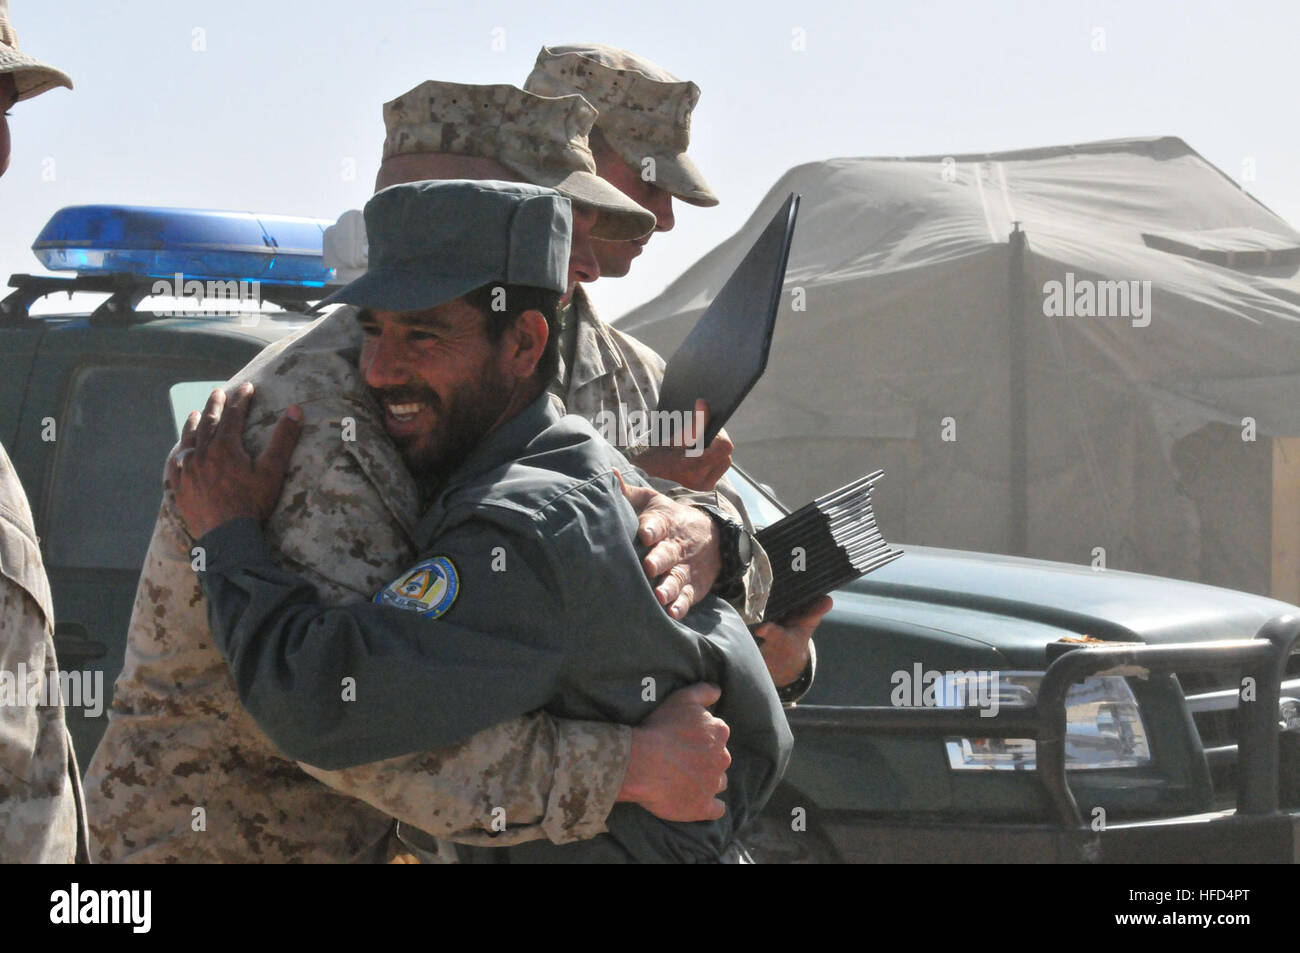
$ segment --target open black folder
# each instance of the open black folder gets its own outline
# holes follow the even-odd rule
[[[884,473],[878,470],[822,496],[781,520],[762,529],[755,535],[772,563],[773,581],[764,618],[779,623],[813,600],[889,563],[904,554],[889,545],[877,529],[871,496],[873,486]]]
[[[800,197],[792,192],[743,260],[723,286],[666,366],[657,410],[690,414],[699,398],[706,399],[710,411],[703,447],[713,440],[761,376],[767,363]]]

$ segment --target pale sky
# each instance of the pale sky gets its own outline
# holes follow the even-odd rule
[[[593,41],[627,47],[702,87],[690,151],[723,203],[712,210],[677,205],[677,229],[654,238],[627,278],[597,282],[590,290],[602,315],[611,320],[650,298],[703,254],[737,230],[777,178],[792,165],[839,156],[953,154],[1153,135],[1177,135],[1239,182],[1254,169],[1248,189],[1292,224],[1300,224],[1300,136],[1294,107],[1300,5],[1293,2],[1112,2],[1108,0],[859,2],[564,3],[299,0],[10,0],[22,48],[71,74],[77,89],[52,91],[13,109],[14,162],[0,182],[0,275],[41,270],[29,246],[48,217],[62,205],[109,203],[216,208],[334,218],[370,195],[383,137],[381,104],[427,79],[522,84],[541,45]]]

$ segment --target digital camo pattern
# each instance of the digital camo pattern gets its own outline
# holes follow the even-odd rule
[[[653,349],[599,319],[584,288],[579,284],[565,318],[577,323],[574,368],[565,367],[562,352],[558,376],[549,390],[563,401],[568,412],[593,421],[604,411],[618,416],[655,410],[666,363]],[[744,604],[734,606],[748,625],[761,623],[772,581],[772,569],[767,555],[755,540],[753,547],[753,559],[745,578]],[[739,496],[724,477],[716,486],[716,493],[701,493],[653,479],[655,488],[681,501],[710,503],[729,511],[751,531],[753,527]],[[628,447],[615,445],[625,453]]]
[[[240,705],[226,662],[210,641],[205,601],[191,563],[191,543],[166,492],[137,592],[123,671],[116,684],[108,729],[85,779],[94,861],[278,862],[385,861],[392,818],[447,836],[493,832],[501,806],[513,842],[546,837],[562,842],[599,834],[622,781],[630,751],[630,730],[624,726],[553,721],[540,713],[500,725],[446,750],[414,754],[342,772],[307,771],[279,754]],[[231,383],[252,380],[257,387],[246,433],[251,452],[260,452],[282,408],[297,402],[304,410],[304,427],[278,508],[267,526],[267,537],[281,566],[306,578],[329,605],[368,599],[415,559],[409,532],[420,506],[416,486],[384,431],[355,366],[361,338],[351,309],[342,309],[266,350]]]
[[[586,138],[597,113],[581,96],[540,97],[508,84],[480,85],[427,81],[383,106],[386,135],[382,158],[409,153],[444,153],[492,158],[514,169],[547,167],[596,172]]]
[[[19,100],[26,100],[56,86],[73,87],[70,78],[64,73],[19,50],[17,34],[9,17],[7,0],[0,0],[0,73],[13,74],[15,81]]]
[[[591,206],[600,213],[591,235],[610,240],[636,239],[651,233],[656,223],[655,216],[596,174],[596,168],[587,137],[597,113],[581,95],[539,96],[508,84],[480,85],[427,81],[383,106],[386,134],[382,158],[416,154],[452,155],[493,159],[529,183],[552,188],[576,202]]]
[[[543,47],[523,88],[539,95],[553,97],[580,93],[598,112],[596,125],[612,147],[636,170],[642,171],[645,158],[655,159],[655,181],[674,196],[700,206],[716,206],[718,200],[691,159],[684,154],[689,147],[691,116],[700,96],[700,88],[693,82],[683,81],[649,61],[627,51],[602,44],[587,44],[572,46]]]
[[[0,679],[0,788],[0,863],[71,863],[75,860],[78,834],[75,762],[57,689],[57,664],[52,636],[54,620],[49,587],[32,523],[28,501],[4,448],[0,445]]]
[[[503,847],[538,839],[538,830],[554,843],[564,843],[600,834],[630,756],[631,730],[619,726],[562,720],[533,715],[477,735],[463,746],[393,759],[357,768],[329,772],[303,764],[303,769],[339,790],[370,802],[423,832],[459,843],[485,847]],[[435,784],[476,795],[442,798],[430,804],[430,787]],[[549,793],[535,780],[553,775],[558,781]],[[616,778],[605,768],[612,765],[620,766]]]

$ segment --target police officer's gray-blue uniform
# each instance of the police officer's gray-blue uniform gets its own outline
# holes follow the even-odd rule
[[[332,769],[452,744],[489,725],[540,708],[560,717],[637,724],[675,689],[705,680],[722,686],[722,697],[715,710],[731,727],[726,816],[715,822],[669,823],[632,804],[618,804],[608,818],[608,835],[561,847],[542,842],[508,850],[513,861],[714,861],[765,803],[788,762],[792,736],[754,640],[736,611],[716,597],[707,597],[679,622],[661,608],[641,568],[636,516],[617,485],[614,469],[630,475],[626,461],[580,418],[562,415],[546,394],[485,439],[440,489],[417,527],[420,561],[366,604],[326,609],[305,582],[272,564],[256,522],[241,519],[217,528],[200,540],[208,556],[204,582],[215,640],[230,662],[241,699],[268,736],[292,758]],[[343,700],[345,678],[355,679],[355,701]]]

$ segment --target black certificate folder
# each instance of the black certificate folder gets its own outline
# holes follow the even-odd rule
[[[795,614],[813,600],[887,564],[903,554],[885,540],[877,528],[872,501],[872,487],[883,475],[883,471],[876,471],[826,494],[779,521],[759,531],[756,536],[770,559],[773,571],[773,581],[765,612],[765,620],[781,621]]]
[[[707,400],[710,418],[705,433],[705,446],[713,440],[761,376],[767,364],[800,197],[792,192],[667,364],[663,379],[658,406],[659,411],[691,413],[698,398]]]

